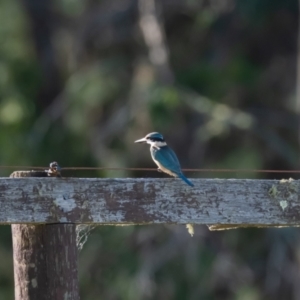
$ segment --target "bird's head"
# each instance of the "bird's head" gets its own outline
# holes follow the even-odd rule
[[[153,146],[160,147],[166,146],[167,145],[162,135],[163,134],[161,134],[157,132],[153,132],[148,134],[143,138],[135,141],[135,143],[145,143],[149,144]]]

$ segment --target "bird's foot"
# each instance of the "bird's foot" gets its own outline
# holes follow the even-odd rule
[[[163,171],[159,168],[157,168],[158,173],[159,172],[161,172]]]

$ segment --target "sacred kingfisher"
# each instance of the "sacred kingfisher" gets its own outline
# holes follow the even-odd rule
[[[150,144],[150,152],[153,160],[158,167],[158,172],[164,172],[172,176],[181,178],[185,182],[190,186],[194,186],[194,184],[186,178],[183,174],[181,170],[180,164],[176,155],[174,151],[168,146],[163,137],[159,132],[153,132],[148,134],[143,138],[135,141],[135,143],[145,143]]]

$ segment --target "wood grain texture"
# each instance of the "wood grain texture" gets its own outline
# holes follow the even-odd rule
[[[47,273],[47,293],[44,294],[44,298],[39,298],[40,300],[44,299],[47,300],[79,300],[78,268],[78,249],[76,243],[76,226],[72,224],[47,224],[45,227],[45,254],[47,263],[46,267]]]
[[[117,224],[129,224],[172,223],[183,224],[190,223],[195,224],[222,225],[232,227],[231,225],[248,226],[295,226],[300,225],[300,203],[299,198],[300,180],[276,180],[194,179],[195,188],[186,185],[178,179],[135,179],[69,178],[0,178],[0,222],[8,224],[13,223],[80,223]]]
[[[69,300],[79,300],[78,274],[77,264],[78,262],[78,251],[76,243],[76,229],[74,224],[57,224],[35,225],[16,224],[12,226],[13,253],[14,257],[14,266],[15,300],[58,300],[62,299]]]
[[[29,225],[17,224],[12,226],[13,253],[14,261],[14,273],[15,295],[15,300],[36,300],[45,299],[45,291],[47,291],[47,275],[46,262],[44,232],[46,225]]]

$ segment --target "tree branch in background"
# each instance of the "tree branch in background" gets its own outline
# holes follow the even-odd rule
[[[173,83],[174,81],[173,75],[168,62],[169,58],[168,49],[165,41],[165,37],[163,28],[159,21],[155,0],[139,0],[140,26],[145,42],[148,47],[149,51],[149,58],[151,62],[155,67],[157,71],[157,74],[162,83],[169,84]]]
[[[36,103],[37,109],[41,112],[51,104],[54,98],[58,95],[61,90],[61,83],[59,77],[59,68],[57,64],[55,51],[52,40],[55,27],[54,25],[56,20],[52,8],[53,1],[49,0],[40,1],[38,0],[22,0],[25,9],[28,15],[30,21],[32,36],[37,54],[37,57],[41,71],[41,84]]]

